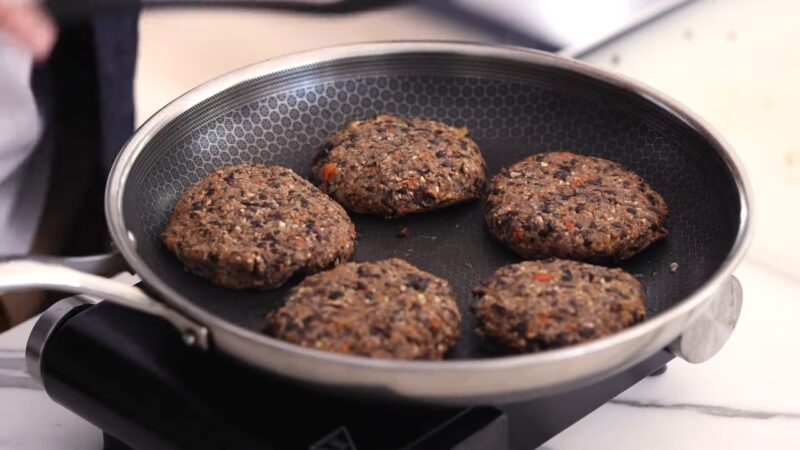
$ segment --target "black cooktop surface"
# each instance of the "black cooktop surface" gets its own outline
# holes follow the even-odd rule
[[[105,302],[78,310],[49,336],[41,360],[42,381],[49,396],[104,430],[110,436],[106,447],[146,449],[172,448],[303,449],[446,449],[533,449],[638,381],[664,366],[673,356],[663,350],[637,366],[592,385],[558,395],[513,404],[472,407],[446,407],[365,399],[354,392],[336,394],[267,375],[220,356],[186,347],[175,330],[162,320]]]

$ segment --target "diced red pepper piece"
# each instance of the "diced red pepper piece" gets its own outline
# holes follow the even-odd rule
[[[551,275],[544,273],[537,273],[535,276],[535,280],[541,282],[543,282],[552,281],[553,277]]]
[[[336,171],[336,165],[333,163],[328,163],[324,165],[323,164],[321,177],[323,182],[328,182],[334,175]]]

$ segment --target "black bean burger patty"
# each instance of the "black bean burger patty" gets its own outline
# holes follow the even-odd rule
[[[468,137],[467,129],[454,127],[432,120],[415,117],[406,118],[388,115],[380,115],[373,118],[352,122],[329,138],[315,158],[312,168],[312,180],[325,192],[351,211],[388,217],[394,217],[432,210],[481,197],[486,185],[485,162],[475,142]]]
[[[668,232],[664,227],[668,212],[666,202],[640,176],[624,169],[621,165],[601,158],[582,156],[567,152],[554,152],[533,155],[503,170],[491,180],[487,200],[486,222],[489,231],[494,237],[526,259],[557,257],[594,262],[617,261],[629,258],[666,236]]]
[[[343,208],[308,182],[287,168],[257,164],[221,167],[188,188],[175,204],[170,220],[162,235],[163,242],[191,272],[222,286],[235,289],[252,288],[274,288],[283,284],[295,274],[316,272],[347,260],[353,254],[356,234],[354,226]]]
[[[624,271],[567,260],[552,259],[540,261],[528,261],[502,267],[486,282],[473,290],[479,298],[472,308],[478,320],[477,335],[510,352],[532,352],[571,345],[611,335],[643,320],[646,313],[641,286],[637,279]]]
[[[454,345],[459,335],[460,315],[449,282],[423,271],[403,260],[394,258],[377,262],[349,263],[315,275],[309,276],[291,291],[284,306],[270,313],[267,318],[266,332],[276,338],[302,346],[334,352],[378,358],[429,360],[440,360],[448,349]]]

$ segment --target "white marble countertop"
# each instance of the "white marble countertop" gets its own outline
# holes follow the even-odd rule
[[[756,192],[756,236],[748,256],[736,272],[744,288],[745,300],[740,321],[728,344],[711,360],[697,366],[674,360],[665,375],[645,379],[544,445],[549,449],[787,449],[800,448],[800,338],[796,329],[800,311],[800,235],[793,230],[800,217],[800,147],[794,132],[800,122],[800,26],[800,1],[703,0],[686,7],[583,58],[588,61],[634,77],[660,89],[698,112],[728,139],[744,161]],[[356,19],[360,37],[335,33],[354,24],[332,23],[327,29],[299,37],[290,44],[267,42],[255,48],[246,46],[269,29],[298,26],[299,18],[267,24],[268,18],[232,13],[216,13],[214,37],[205,33],[211,16],[203,12],[183,21],[175,39],[163,39],[174,27],[174,12],[147,13],[143,18],[137,96],[140,119],[191,86],[220,73],[275,54],[318,45],[323,35],[329,44],[338,41],[409,37],[403,27],[388,25],[372,32],[365,18]],[[0,336],[0,449],[101,449],[100,431],[52,401],[24,373],[23,348],[32,324],[32,320]],[[461,32],[412,16],[418,25],[414,37],[461,37]],[[209,61],[208,52],[225,56]]]

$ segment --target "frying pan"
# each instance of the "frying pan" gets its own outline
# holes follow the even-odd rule
[[[690,111],[647,86],[574,60],[526,49],[446,42],[390,42],[341,46],[292,55],[247,67],[206,83],[176,99],[149,119],[124,146],[109,177],[105,202],[108,226],[118,253],[143,282],[138,288],[66,267],[74,261],[13,260],[0,264],[0,291],[45,288],[90,294],[162,317],[176,326],[190,346],[225,354],[265,371],[350,395],[390,397],[442,403],[495,403],[561,392],[621,371],[666,347],[690,362],[702,362],[720,349],[734,328],[742,302],[741,288],[731,274],[745,252],[750,236],[751,191],[738,159],[722,139]],[[519,259],[492,239],[484,229],[481,201],[394,220],[352,214],[358,233],[354,261],[399,257],[452,282],[464,317],[460,340],[444,361],[394,361],[323,352],[278,341],[261,333],[266,313],[278,306],[295,281],[273,291],[238,291],[223,289],[187,272],[158,239],[177,197],[193,182],[221,165],[254,162],[284,165],[307,177],[312,156],[325,137],[348,121],[381,113],[426,116],[468,128],[487,160],[489,175],[533,152],[564,150],[611,159],[639,173],[664,197],[670,208],[668,237],[620,266],[641,279],[650,316],[646,321],[614,335],[575,346],[526,355],[496,356],[486,352],[474,333],[471,288],[503,265]],[[83,269],[99,269],[96,258],[78,261]],[[402,239],[395,236],[406,226],[410,235]]]

